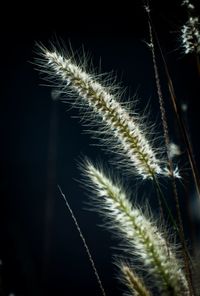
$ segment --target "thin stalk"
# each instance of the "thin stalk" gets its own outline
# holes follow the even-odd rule
[[[188,278],[188,282],[190,290],[190,295],[193,295],[192,281],[191,272],[189,264],[189,259],[187,254],[188,252],[185,240],[183,225],[180,208],[178,193],[174,176],[174,173],[172,160],[169,154],[169,136],[167,120],[163,97],[159,76],[158,70],[155,53],[154,43],[152,29],[153,28],[150,14],[150,10],[149,9],[147,10],[148,18],[149,32],[150,38],[150,42],[154,69],[155,78],[157,89],[161,114],[164,136],[167,154],[167,157],[169,165],[169,169],[171,177],[172,187],[174,195],[176,209],[179,228],[178,226],[178,231],[182,248],[182,252],[184,260],[186,275]]]
[[[199,55],[200,54],[196,53],[196,59],[197,69],[199,77],[200,77],[200,60]]]
[[[179,229],[175,220],[168,205],[164,195],[162,191],[159,183],[156,177],[155,178],[154,176],[153,181],[157,194],[157,195],[159,202],[160,205],[161,201],[164,205],[167,211],[168,215],[168,216],[175,231],[179,234]]]
[[[200,179],[199,174],[192,150],[192,147],[186,127],[183,118],[181,114],[181,110],[178,104],[173,85],[169,72],[163,53],[156,33],[154,29],[154,32],[158,46],[162,59],[164,66],[164,67],[168,82],[168,87],[174,111],[177,121],[180,132],[185,145],[191,169],[195,184],[196,190],[199,198],[200,200]],[[200,72],[199,57],[197,60],[197,65]]]
[[[78,231],[80,237],[82,241],[87,254],[93,270],[96,277],[97,281],[98,284],[100,289],[103,296],[106,296],[106,294],[100,278],[98,273],[93,259],[88,246],[84,237],[81,230],[76,218],[66,198],[66,197],[62,191],[60,186],[58,185],[57,184],[60,193],[65,202],[65,204],[70,213],[76,227]]]

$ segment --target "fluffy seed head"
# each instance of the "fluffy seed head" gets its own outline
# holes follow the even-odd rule
[[[164,294],[161,295],[188,295],[188,288],[186,279],[181,269],[180,264],[162,234],[158,229],[154,222],[144,216],[140,209],[132,206],[123,189],[119,184],[114,184],[111,179],[106,177],[102,170],[95,168],[88,160],[84,167],[84,173],[89,179],[91,183],[90,187],[91,187],[98,197],[98,202],[100,210],[111,222],[111,227],[117,229],[128,244],[130,252],[135,255],[141,260],[148,270],[149,273],[155,277],[158,281],[160,289]]]
[[[187,9],[189,16],[187,22],[182,26],[181,31],[181,39],[182,47],[184,51],[185,54],[191,53],[193,52],[199,54],[200,52],[200,26],[199,17],[195,16],[194,17],[195,8],[193,4],[188,0],[186,0],[181,3],[187,8]]]
[[[61,84],[61,92],[65,93],[69,90],[72,93],[79,97],[79,105],[86,107],[83,116],[97,122],[99,131],[94,134],[99,138],[106,142],[107,146],[114,144],[110,149],[122,156],[127,160],[128,160],[129,166],[134,167],[139,176],[143,178],[152,178],[156,175],[169,175],[169,171],[166,167],[165,161],[159,158],[157,151],[152,147],[144,130],[138,120],[139,115],[135,114],[130,117],[130,110],[126,107],[124,107],[114,95],[109,92],[109,87],[103,86],[93,75],[89,74],[80,66],[74,62],[73,62],[71,57],[66,58],[55,50],[51,52],[45,48],[42,48],[42,60],[37,64],[40,64],[40,70],[48,74],[48,77],[52,78]],[[77,99],[74,103],[77,104]]]
[[[146,288],[144,283],[142,279],[138,277],[134,271],[125,263],[123,263],[120,265],[120,269],[122,274],[123,279],[122,280],[126,286],[127,286],[131,293],[130,295],[137,296],[149,296],[151,295],[147,288]]]
[[[187,21],[185,25],[183,25],[181,30],[182,46],[184,50],[185,54],[187,54],[193,52],[200,53],[200,28],[199,21],[198,17],[190,17],[188,21]]]

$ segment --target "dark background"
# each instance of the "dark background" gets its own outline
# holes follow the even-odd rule
[[[101,58],[102,72],[114,71],[124,87],[128,86],[127,95],[132,96],[137,92],[139,99],[138,107],[142,110],[150,99],[152,119],[159,121],[158,106],[151,55],[150,51],[144,41],[149,41],[147,21],[142,1],[136,1],[131,5],[121,3],[109,8],[107,4],[95,2],[90,5],[75,3],[73,7],[67,3],[49,3],[43,6],[39,3],[12,6],[2,9],[1,34],[1,107],[0,111],[1,149],[0,155],[1,173],[0,189],[1,193],[0,254],[1,264],[0,269],[0,295],[81,295],[101,295],[78,233],[57,189],[57,183],[62,187],[80,225],[88,244],[108,295],[121,295],[123,290],[116,278],[118,269],[113,265],[113,254],[120,254],[119,250],[111,249],[117,244],[108,230],[97,226],[103,222],[97,213],[84,210],[89,199],[76,180],[80,178],[80,172],[77,167],[77,162],[84,154],[94,160],[97,158],[108,159],[100,149],[90,145],[93,141],[84,133],[78,120],[70,117],[78,114],[78,110],[71,110],[61,103],[51,100],[51,89],[43,86],[38,72],[34,70],[35,46],[36,40],[48,46],[48,40],[64,40],[67,47],[70,42],[74,50],[80,49],[83,44],[86,53],[90,54],[93,64],[97,69]],[[170,70],[179,102],[186,103],[188,107],[186,115],[197,163],[199,165],[199,79],[195,57],[191,55],[185,56],[180,48],[179,37],[180,26],[185,22],[187,15],[179,1],[152,1],[152,18]],[[181,166],[191,182],[187,186],[190,198],[190,213],[192,213],[192,231],[189,230],[187,202],[182,198],[184,224],[189,243],[193,241],[198,249],[198,233],[194,228],[199,226],[199,211],[193,212],[193,208],[198,208],[188,163],[185,159]],[[147,198],[151,197],[151,203],[153,210],[157,211],[156,202],[150,194],[154,190],[146,183],[142,183],[142,192],[148,191]],[[168,115],[172,140],[178,140],[174,133],[172,111],[169,107]],[[126,180],[134,189],[138,184],[133,177]],[[162,79],[164,77],[161,61],[158,60]],[[166,99],[168,100],[167,89],[165,81],[163,87]],[[199,11],[199,5],[195,2],[197,9],[197,15]]]

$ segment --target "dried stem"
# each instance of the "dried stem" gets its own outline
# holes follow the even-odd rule
[[[167,157],[169,165],[169,170],[171,175],[172,187],[174,195],[178,222],[179,228],[178,226],[178,231],[180,239],[180,241],[182,245],[182,251],[185,265],[185,269],[188,280],[190,291],[190,295],[193,295],[194,292],[192,286],[192,279],[190,267],[189,262],[188,252],[186,244],[181,214],[178,194],[174,174],[173,163],[171,158],[169,154],[169,136],[167,120],[163,96],[162,94],[160,82],[158,70],[155,54],[154,43],[152,29],[153,27],[149,8],[147,11],[148,16],[148,20],[150,39],[151,49],[154,69],[156,85],[157,87],[157,91],[158,95],[162,121],[164,136],[167,154]],[[154,31],[155,35],[160,49],[160,45],[154,28]]]
[[[103,296],[106,296],[106,294],[100,278],[97,270],[93,259],[88,246],[84,237],[81,230],[76,218],[66,198],[66,197],[62,191],[60,186],[58,184],[58,188],[61,195],[65,202],[65,204],[70,213],[75,225],[78,232],[82,241],[87,254],[93,270],[96,277],[97,281],[98,284],[100,289]]]

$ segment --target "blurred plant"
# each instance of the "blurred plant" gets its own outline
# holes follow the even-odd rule
[[[188,19],[181,29],[181,37],[182,47],[185,54],[192,53],[200,54],[200,26],[199,17],[195,15],[195,6],[188,0],[183,0],[182,5],[186,7],[188,14]]]

